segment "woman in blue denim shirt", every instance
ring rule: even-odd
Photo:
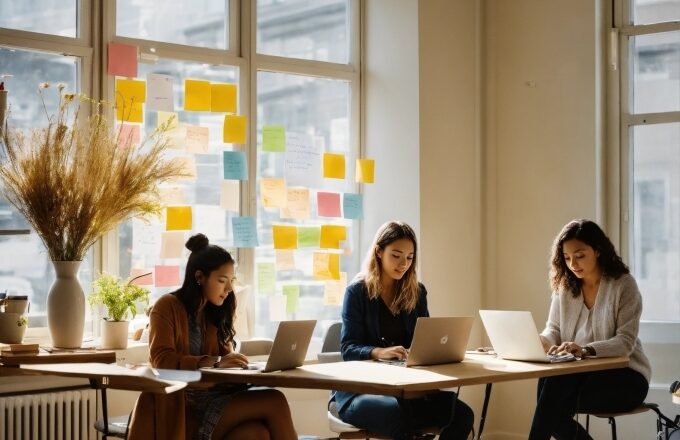
[[[417,242],[414,231],[405,223],[393,221],[385,224],[379,229],[366,258],[364,270],[346,290],[342,313],[343,327],[341,337],[342,360],[393,359],[406,359],[415,328],[417,318],[429,316],[425,286],[418,282],[416,271]],[[390,396],[346,393],[337,391],[334,395],[340,417],[346,422],[374,433],[397,439],[408,439],[414,429],[436,426],[443,429],[439,439],[467,439],[472,428],[474,418],[473,411],[452,392],[439,392],[422,398],[405,400]],[[455,403],[454,421],[451,421],[452,407]]]

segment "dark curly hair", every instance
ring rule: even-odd
[[[199,309],[204,304],[205,316],[206,320],[216,326],[218,339],[221,344],[225,346],[231,343],[233,346],[235,331],[233,326],[236,307],[235,294],[228,295],[221,306],[216,306],[206,301],[203,295],[202,290],[196,279],[195,272],[200,271],[207,277],[215,270],[226,264],[234,263],[232,256],[222,247],[209,244],[208,238],[204,235],[199,233],[189,238],[185,245],[191,252],[187,262],[184,280],[182,286],[173,293],[183,304],[189,315],[196,318]]]
[[[573,220],[566,224],[554,240],[551,251],[550,285],[553,291],[563,290],[571,292],[574,297],[580,296],[582,281],[567,267],[563,252],[563,246],[565,242],[574,239],[578,240],[592,247],[597,253],[597,263],[602,272],[603,276],[616,279],[625,274],[629,274],[629,269],[617,253],[611,241],[603,231],[595,222],[584,219]]]

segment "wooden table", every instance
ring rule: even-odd
[[[89,362],[112,363],[116,363],[116,356],[115,351],[103,350],[88,350],[70,350],[47,352],[41,351],[37,354],[12,354],[0,356],[0,365],[7,367],[18,367],[19,365],[34,364],[69,363],[85,363]]]

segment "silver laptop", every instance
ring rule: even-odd
[[[480,310],[479,313],[486,331],[494,350],[503,359],[539,362],[562,362],[577,359],[571,355],[565,356],[547,355],[543,347],[534,321],[530,311]]]
[[[412,342],[406,362],[406,367],[431,365],[460,362],[464,359],[470,333],[474,318],[470,317],[420,317],[417,321]]]
[[[256,369],[265,372],[284,370],[295,368],[303,365],[310,341],[316,324],[316,320],[298,320],[294,321],[280,321],[273,344],[266,363],[259,363],[249,364],[249,369]]]

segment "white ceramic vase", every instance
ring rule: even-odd
[[[56,279],[48,294],[47,301],[47,310],[48,326],[53,346],[59,348],[77,348],[81,347],[83,336],[85,316],[85,296],[77,276],[81,261],[53,261],[56,274]]]
[[[128,340],[129,321],[115,321],[104,319],[101,320],[101,349],[123,349],[127,348]]]

